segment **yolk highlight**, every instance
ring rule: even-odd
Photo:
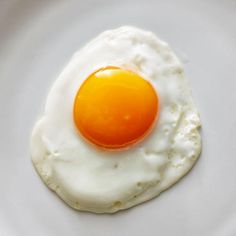
[[[114,67],[107,67],[99,70],[90,75],[84,82],[78,91],[74,103],[74,121],[76,126],[82,135],[88,140],[96,145],[104,148],[113,149],[125,147],[135,143],[143,138],[151,128],[158,114],[158,97],[156,92],[150,83],[134,72]]]

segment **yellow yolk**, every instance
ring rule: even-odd
[[[135,143],[143,138],[148,132],[152,126],[158,114],[158,97],[156,92],[150,83],[134,72],[114,67],[107,67],[99,70],[90,75],[84,82],[78,91],[74,103],[74,121],[76,126],[82,135],[89,141],[98,146],[109,149],[113,149],[125,147]]]

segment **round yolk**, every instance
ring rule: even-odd
[[[110,149],[126,147],[142,139],[152,126],[158,114],[158,97],[156,92],[149,82],[133,72],[119,68],[113,67],[107,67],[99,70],[90,75],[84,82],[78,91],[74,103],[74,121],[76,126],[82,135],[88,140],[98,146]]]

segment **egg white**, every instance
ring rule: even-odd
[[[189,171],[199,156],[201,148],[201,142],[199,133],[200,119],[192,98],[184,73],[182,64],[167,44],[159,39],[152,33],[132,27],[125,26],[114,30],[105,31],[75,54],[54,84],[48,96],[44,113],[42,117],[36,124],[33,130],[30,148],[33,163],[44,182],[66,202],[75,209],[100,213],[105,212],[112,212],[131,207],[157,196],[164,190],[172,185]],[[150,82],[158,93],[160,101],[160,112],[158,121],[150,134],[143,141],[129,149],[115,152],[101,150],[89,144],[79,135],[73,120],[73,106],[75,96],[80,86],[87,77],[96,70],[107,65],[116,66],[134,71]]]

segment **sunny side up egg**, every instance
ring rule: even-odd
[[[31,151],[32,161],[43,181],[67,203],[75,209],[100,213],[107,212],[114,212],[125,209],[146,201],[158,195],[177,181],[189,171],[199,156],[201,148],[201,141],[199,132],[200,120],[185,77],[182,64],[167,44],[159,39],[153,33],[126,26],[117,29],[104,32],[76,53],[54,84],[48,96],[44,113],[41,119],[35,125],[31,140]]]

